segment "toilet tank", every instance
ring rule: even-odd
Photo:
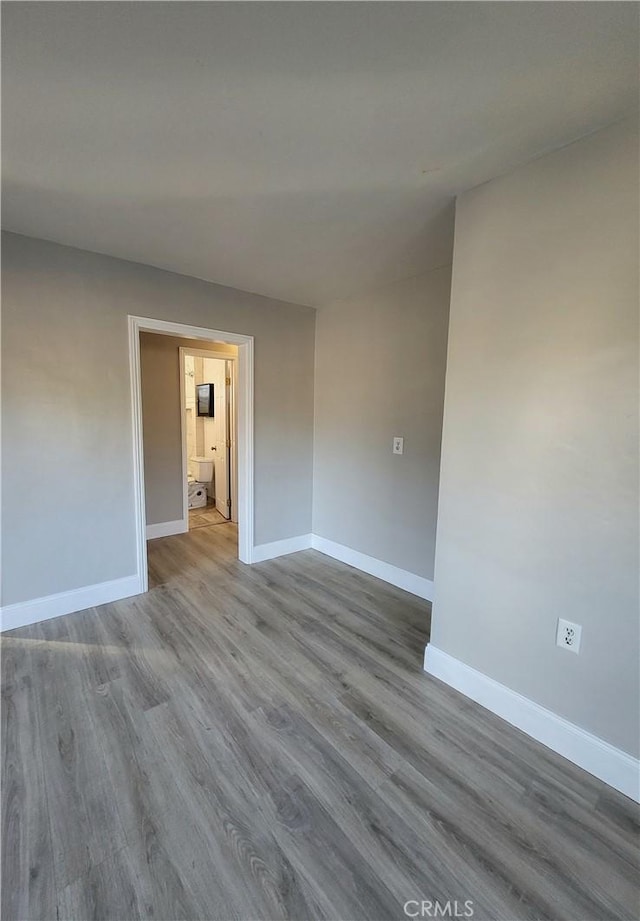
[[[190,466],[190,470],[192,475],[197,482],[206,483],[213,481],[214,469],[214,462],[206,457],[197,456],[189,458]]]

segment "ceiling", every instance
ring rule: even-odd
[[[625,2],[375,2],[371,3],[189,2],[4,2],[2,11],[3,225],[6,229],[172,270],[278,298],[315,306],[451,262],[454,195],[620,118],[637,108],[638,5]]]

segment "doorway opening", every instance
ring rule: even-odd
[[[204,458],[205,454],[188,454],[184,406],[186,401],[184,369],[180,353],[196,355],[199,348],[211,357],[216,348],[222,348],[225,365],[225,387],[217,392],[226,415],[228,407],[231,436],[221,452],[227,460],[228,476],[221,465],[220,481],[221,495],[213,498],[231,502],[223,507],[231,520],[237,520],[239,561],[246,563],[253,562],[253,337],[236,333],[129,315],[129,344],[133,430],[134,492],[138,574],[142,590],[148,591],[147,540],[185,532],[189,529],[188,489],[189,485],[189,456]],[[141,335],[146,333],[155,334],[152,339],[166,343],[166,336],[184,341],[175,348],[175,372],[173,377],[176,408],[177,435],[172,448],[164,441],[167,452],[158,468],[161,479],[175,462],[175,442],[177,442],[177,481],[171,474],[166,482],[176,483],[180,496],[176,512],[153,512],[153,517],[167,520],[153,520],[145,485],[145,445],[157,430],[164,437],[160,426],[144,431],[143,408],[163,401],[162,389],[145,379],[146,401],[143,401]],[[206,472],[207,467],[197,468],[192,461],[191,475],[195,481],[195,472]],[[208,392],[216,400],[215,380],[205,380],[203,384],[215,384]],[[218,444],[209,442],[209,454],[215,456],[218,452]],[[206,392],[202,392],[202,412],[205,412]],[[227,393],[226,377],[232,378]],[[165,498],[166,491],[155,490]]]
[[[181,392],[183,476],[183,510],[186,506],[186,526],[192,530],[238,520],[237,501],[236,374],[237,346],[216,343],[209,349],[179,348]]]

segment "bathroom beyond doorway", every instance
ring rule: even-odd
[[[238,346],[218,339],[206,340],[141,330],[139,334],[142,432],[144,445],[144,493],[147,540],[182,533],[196,526],[203,527],[226,519],[218,515],[214,502],[221,500],[230,520],[236,521],[243,508],[238,502],[237,453],[237,384]],[[219,472],[219,488],[217,496],[212,462],[208,473],[203,459],[216,456],[218,445],[214,439],[204,440],[212,424],[223,420],[228,402],[229,408],[229,430],[232,446],[220,445],[220,453],[227,466],[226,477]],[[213,384],[214,399],[221,405],[212,407],[214,416],[197,416],[196,400],[193,389],[196,384]],[[204,482],[207,497],[196,510],[198,515],[190,514],[188,501],[189,479],[194,483]],[[195,373],[191,380],[190,413],[198,427],[187,439],[188,421],[185,356],[191,356],[186,365]],[[205,360],[216,359],[208,366]],[[226,378],[232,380],[228,388]],[[220,372],[220,381],[214,376]]]
[[[183,469],[186,474],[186,502],[188,509],[189,530],[223,523],[229,520],[237,520],[235,513],[235,435],[234,388],[236,347],[212,342],[211,347],[195,349],[181,346],[180,352]]]

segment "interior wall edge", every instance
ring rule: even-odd
[[[262,544],[254,545],[251,558],[251,563],[254,564],[311,548],[313,535],[309,533]]]
[[[162,522],[154,524],[150,524],[146,526],[146,539],[148,540],[171,536],[188,532],[188,523],[186,527],[183,518],[178,520]]]
[[[442,681],[571,762],[635,801],[640,803],[640,760],[616,747],[471,667],[429,643],[425,649],[424,670],[430,675]]]
[[[0,608],[0,633],[21,627],[117,601],[143,593],[143,584],[139,574],[133,575],[68,591],[6,605]]]
[[[415,595],[431,602],[434,597],[434,585],[433,581],[400,568],[318,535],[312,534],[312,548],[324,554]]]

